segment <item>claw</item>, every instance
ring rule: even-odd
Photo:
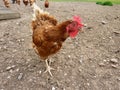
[[[44,73],[48,72],[50,75],[51,76],[53,76],[50,70],[54,70],[54,68],[52,68],[49,66],[48,66],[45,71]]]
[[[45,60],[46,64],[46,71],[44,73],[48,72],[50,75],[51,76],[53,76],[50,70],[56,70],[48,65],[48,60]]]

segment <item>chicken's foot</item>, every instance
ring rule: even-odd
[[[45,60],[46,64],[46,71],[44,73],[48,72],[51,76],[53,76],[50,70],[54,70],[54,68],[51,68],[48,64],[48,60],[49,59]],[[50,64],[50,61],[49,62]]]

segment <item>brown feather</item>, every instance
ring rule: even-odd
[[[47,8],[49,7],[49,3],[48,0],[46,0],[44,6],[45,4],[46,9]]]
[[[30,4],[31,7],[33,3],[37,1],[35,0],[29,0]]]
[[[47,57],[58,52],[62,46],[62,44],[66,39],[69,36],[67,32],[66,31],[66,26],[71,23],[70,19],[69,21],[62,22],[61,24],[57,24],[57,20],[53,17],[46,14],[42,14],[38,15],[36,20],[34,21],[32,21],[33,36],[32,37],[34,45],[34,47],[42,58],[43,59],[49,58]]]
[[[20,4],[20,0],[16,0],[16,2],[19,6]]]
[[[23,0],[23,2],[25,5],[26,7],[28,4],[28,0]]]
[[[8,0],[3,0],[5,6],[8,8],[10,7],[10,4]]]

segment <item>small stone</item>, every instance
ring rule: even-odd
[[[118,63],[118,60],[115,58],[114,58],[110,60],[112,63]]]
[[[19,40],[21,39],[17,40],[19,42],[22,40]]]
[[[0,41],[1,42],[3,42],[5,40],[1,38]]]
[[[114,68],[117,68],[117,65],[112,64],[111,66]]]
[[[6,77],[9,79],[12,77],[10,76]]]
[[[18,21],[16,24],[19,25]]]
[[[83,62],[81,58],[79,61],[81,65],[82,61]]]
[[[9,66],[5,69],[8,71],[13,68]]]
[[[19,68],[17,68],[16,70],[18,73],[19,69]]]
[[[15,50],[14,48],[13,52],[17,52],[16,48]]]
[[[66,90],[64,87],[63,90]]]
[[[39,74],[43,73],[41,72],[43,71],[39,71]]]
[[[109,37],[109,39],[112,39],[112,37]]]
[[[67,76],[67,73],[64,73],[64,76]]]
[[[18,77],[18,80],[21,80],[23,77],[23,73],[20,73]]]
[[[106,62],[108,61],[104,59],[103,61]]]
[[[87,27],[87,29],[92,30],[92,27]]]
[[[104,40],[105,40],[104,36],[103,39]]]
[[[4,49],[7,49],[7,46],[3,46]]]
[[[83,24],[85,28],[86,26],[87,28],[87,24]]]
[[[55,90],[55,87],[53,85],[52,90]]]
[[[118,77],[117,80],[120,81],[120,77]]]
[[[8,71],[11,71],[14,67],[15,69],[15,65],[11,65],[13,66],[9,66],[5,69]]]
[[[15,65],[12,65],[11,68],[15,68]]]
[[[65,54],[65,52],[62,52],[62,54]]]
[[[105,21],[100,22],[103,24],[104,24],[108,23]]]
[[[68,55],[69,58],[72,56]]]
[[[24,39],[21,39],[22,42],[24,42]]]
[[[8,71],[11,73],[13,73],[13,70],[11,69]]]
[[[76,42],[75,41],[75,45],[78,45],[80,43]]]
[[[120,34],[120,31],[114,31],[113,33],[116,35]]]
[[[116,54],[120,52],[120,50],[116,50],[115,52]]]
[[[87,83],[88,86],[90,86],[90,83]]]
[[[11,55],[12,59],[14,56],[15,55]]]
[[[82,70],[80,69],[77,70],[80,72],[82,72]]]
[[[33,80],[31,79],[27,80],[30,82],[33,82]]]
[[[106,65],[103,63],[99,63],[99,67],[100,66],[102,67]]]
[[[9,44],[15,44],[11,41],[9,41]]]

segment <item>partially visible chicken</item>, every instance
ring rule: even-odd
[[[47,9],[49,7],[49,3],[48,0],[45,0],[45,4],[44,4]]]
[[[27,0],[23,0],[23,2],[25,5],[26,7],[28,5],[29,1]]]
[[[8,0],[3,0],[5,6],[8,8],[10,7],[10,4]]]
[[[46,71],[44,72],[49,72],[49,73],[52,77],[52,74],[50,70],[53,69],[49,66],[48,61],[50,56],[58,52],[62,46],[62,44],[68,37],[72,37],[72,38],[76,36],[79,31],[81,31],[81,29],[83,25],[81,24],[81,20],[78,16],[74,16],[73,19],[74,20],[68,20],[61,23],[57,23],[57,21],[53,16],[49,15],[49,13],[42,10],[41,10],[34,2],[32,6],[34,11],[32,23],[33,36],[32,34],[33,46],[33,47],[35,50],[35,51],[41,58],[42,59],[46,62]]]
[[[12,3],[15,4],[16,0],[12,0]]]
[[[20,0],[16,0],[16,2],[19,6],[20,4]]]
[[[29,0],[30,4],[31,7],[32,5],[32,4],[36,2],[36,0]]]

